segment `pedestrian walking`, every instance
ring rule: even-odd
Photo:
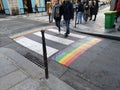
[[[94,18],[93,21],[96,21],[96,18],[98,13],[99,7],[98,3],[99,1],[98,0],[94,0],[94,4],[93,11]]]
[[[35,13],[38,13],[38,7],[36,3],[35,6]]]
[[[92,19],[94,8],[94,0],[90,0],[89,2],[90,14],[90,19],[88,20],[92,20]]]
[[[82,0],[79,0],[78,3],[78,4],[77,17],[77,24],[81,24],[82,22],[82,18],[84,10],[83,2],[80,1]]]
[[[38,7],[36,3],[35,6],[35,14],[38,13]]]
[[[116,23],[117,21],[118,16],[119,18],[120,8],[120,0],[118,0],[117,4],[115,8],[116,12],[117,10],[116,17]]]
[[[24,8],[24,10],[26,15],[29,16],[28,9],[27,5],[25,3]]]
[[[84,0],[83,5],[84,5],[84,9],[83,18],[86,23],[87,21],[90,13],[89,10],[89,1],[88,0]]]
[[[65,21],[66,26],[66,30],[65,37],[68,37],[68,34],[70,34],[70,27],[69,29],[70,24],[70,20],[73,19],[74,19],[74,12],[73,5],[69,0],[65,0],[65,2],[63,12],[63,17]]]
[[[115,17],[116,21],[115,25],[116,23],[115,28],[117,31],[120,31],[120,0],[118,0],[117,4],[116,5],[115,9],[117,13],[116,14],[116,19]]]
[[[49,21],[49,23],[51,23],[53,19],[51,18],[53,18],[52,15],[52,4],[50,3],[48,11]]]
[[[63,17],[63,13],[65,2],[65,0],[62,2],[61,10],[62,16],[61,26],[63,24],[65,24],[65,21]]]
[[[55,21],[55,23],[58,28],[59,34],[61,30],[60,27],[61,18],[62,14],[61,9],[62,9],[61,4],[60,5],[58,0],[55,0],[55,3],[53,7],[52,14],[53,17]]]

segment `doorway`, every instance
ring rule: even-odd
[[[0,0],[0,14],[4,14],[5,12],[4,13],[4,9],[3,5],[2,0]]]
[[[23,0],[24,11],[28,13],[32,13],[33,12],[32,7],[31,0]]]

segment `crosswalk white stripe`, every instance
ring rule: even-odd
[[[32,40],[23,36],[15,39],[14,39],[16,42],[24,46],[25,47],[30,49],[31,50],[35,51],[35,52],[40,54],[43,55],[43,51],[42,44]],[[58,51],[57,49],[47,46],[46,45],[47,53],[47,57],[49,57]]]
[[[68,45],[74,42],[74,41],[67,39],[63,38],[65,39],[58,37],[45,33],[45,38],[49,40],[54,41],[58,43],[65,44],[63,45]],[[39,32],[38,32],[34,33],[34,34],[40,37],[42,37],[41,33]]]
[[[87,36],[75,34],[74,33],[70,33],[70,37],[71,36],[79,38],[85,38]],[[51,31],[55,33],[58,33],[58,30],[56,29],[49,29],[47,30]],[[64,34],[65,32],[66,31],[61,31],[61,34]]]
[[[12,19],[0,19],[0,21],[10,20]]]

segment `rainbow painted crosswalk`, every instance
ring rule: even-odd
[[[50,29],[47,29],[45,34],[46,42],[49,42],[46,47],[47,49],[47,57],[57,62],[66,66],[68,66],[74,61],[87,50],[95,45],[101,41],[102,41],[102,39],[91,37],[75,33],[71,33],[68,38],[64,38],[63,36],[65,32],[63,29],[61,32],[62,33],[58,35],[58,30],[53,28],[52,29],[48,28]],[[41,36],[42,38],[41,32],[38,30],[34,30],[27,32],[23,33],[25,32],[15,35],[9,37],[15,40],[14,41],[27,48],[41,55],[43,55],[43,49],[41,41]]]
[[[50,58],[53,59],[51,60],[57,61],[57,62],[62,64],[66,66],[69,66],[77,57],[78,59],[78,55],[79,56],[82,54],[91,47],[100,42],[101,40],[102,39],[94,38],[88,38],[83,41],[79,41],[74,43],[65,49],[59,52]]]

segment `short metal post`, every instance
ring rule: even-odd
[[[47,80],[49,78],[48,71],[48,66],[47,55],[46,46],[44,33],[46,31],[42,30],[41,29],[42,39],[43,51],[43,56],[45,69],[45,76]]]

